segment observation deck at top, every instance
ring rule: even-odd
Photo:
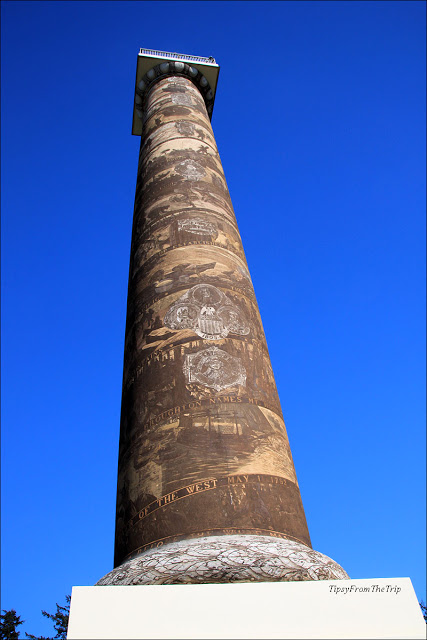
[[[132,134],[140,136],[142,132],[142,123],[144,98],[149,88],[161,78],[172,75],[188,77],[197,86],[205,100],[209,117],[211,120],[220,68],[213,57],[204,57],[140,48],[137,60],[132,130]]]

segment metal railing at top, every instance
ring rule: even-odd
[[[216,60],[212,57],[205,57],[193,56],[185,54],[181,54],[174,52],[167,52],[155,50],[140,48],[139,55],[144,55],[152,57],[171,58],[175,59],[184,60],[191,62],[216,65]]]

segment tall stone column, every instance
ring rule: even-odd
[[[97,584],[132,584],[250,580],[332,579],[348,577],[338,564],[312,549],[262,324],[222,166],[210,122],[214,93],[202,72],[203,68],[164,55],[137,85],[136,107],[142,126],[131,250],[125,347],[116,518],[115,569]]]

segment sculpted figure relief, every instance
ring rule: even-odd
[[[177,330],[182,329],[191,329],[202,338],[209,340],[217,340],[225,338],[230,333],[247,335],[250,329],[239,309],[233,304],[229,298],[213,285],[204,284],[194,286],[176,301],[169,309],[164,318],[164,323],[166,327]]]

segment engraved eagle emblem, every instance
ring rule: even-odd
[[[230,333],[241,335],[247,335],[250,329],[243,315],[236,305],[223,293],[213,285],[201,284],[193,287],[178,299],[168,310],[164,319],[164,326],[175,330],[184,329],[190,329],[203,338],[209,340],[217,340],[225,338]]]

